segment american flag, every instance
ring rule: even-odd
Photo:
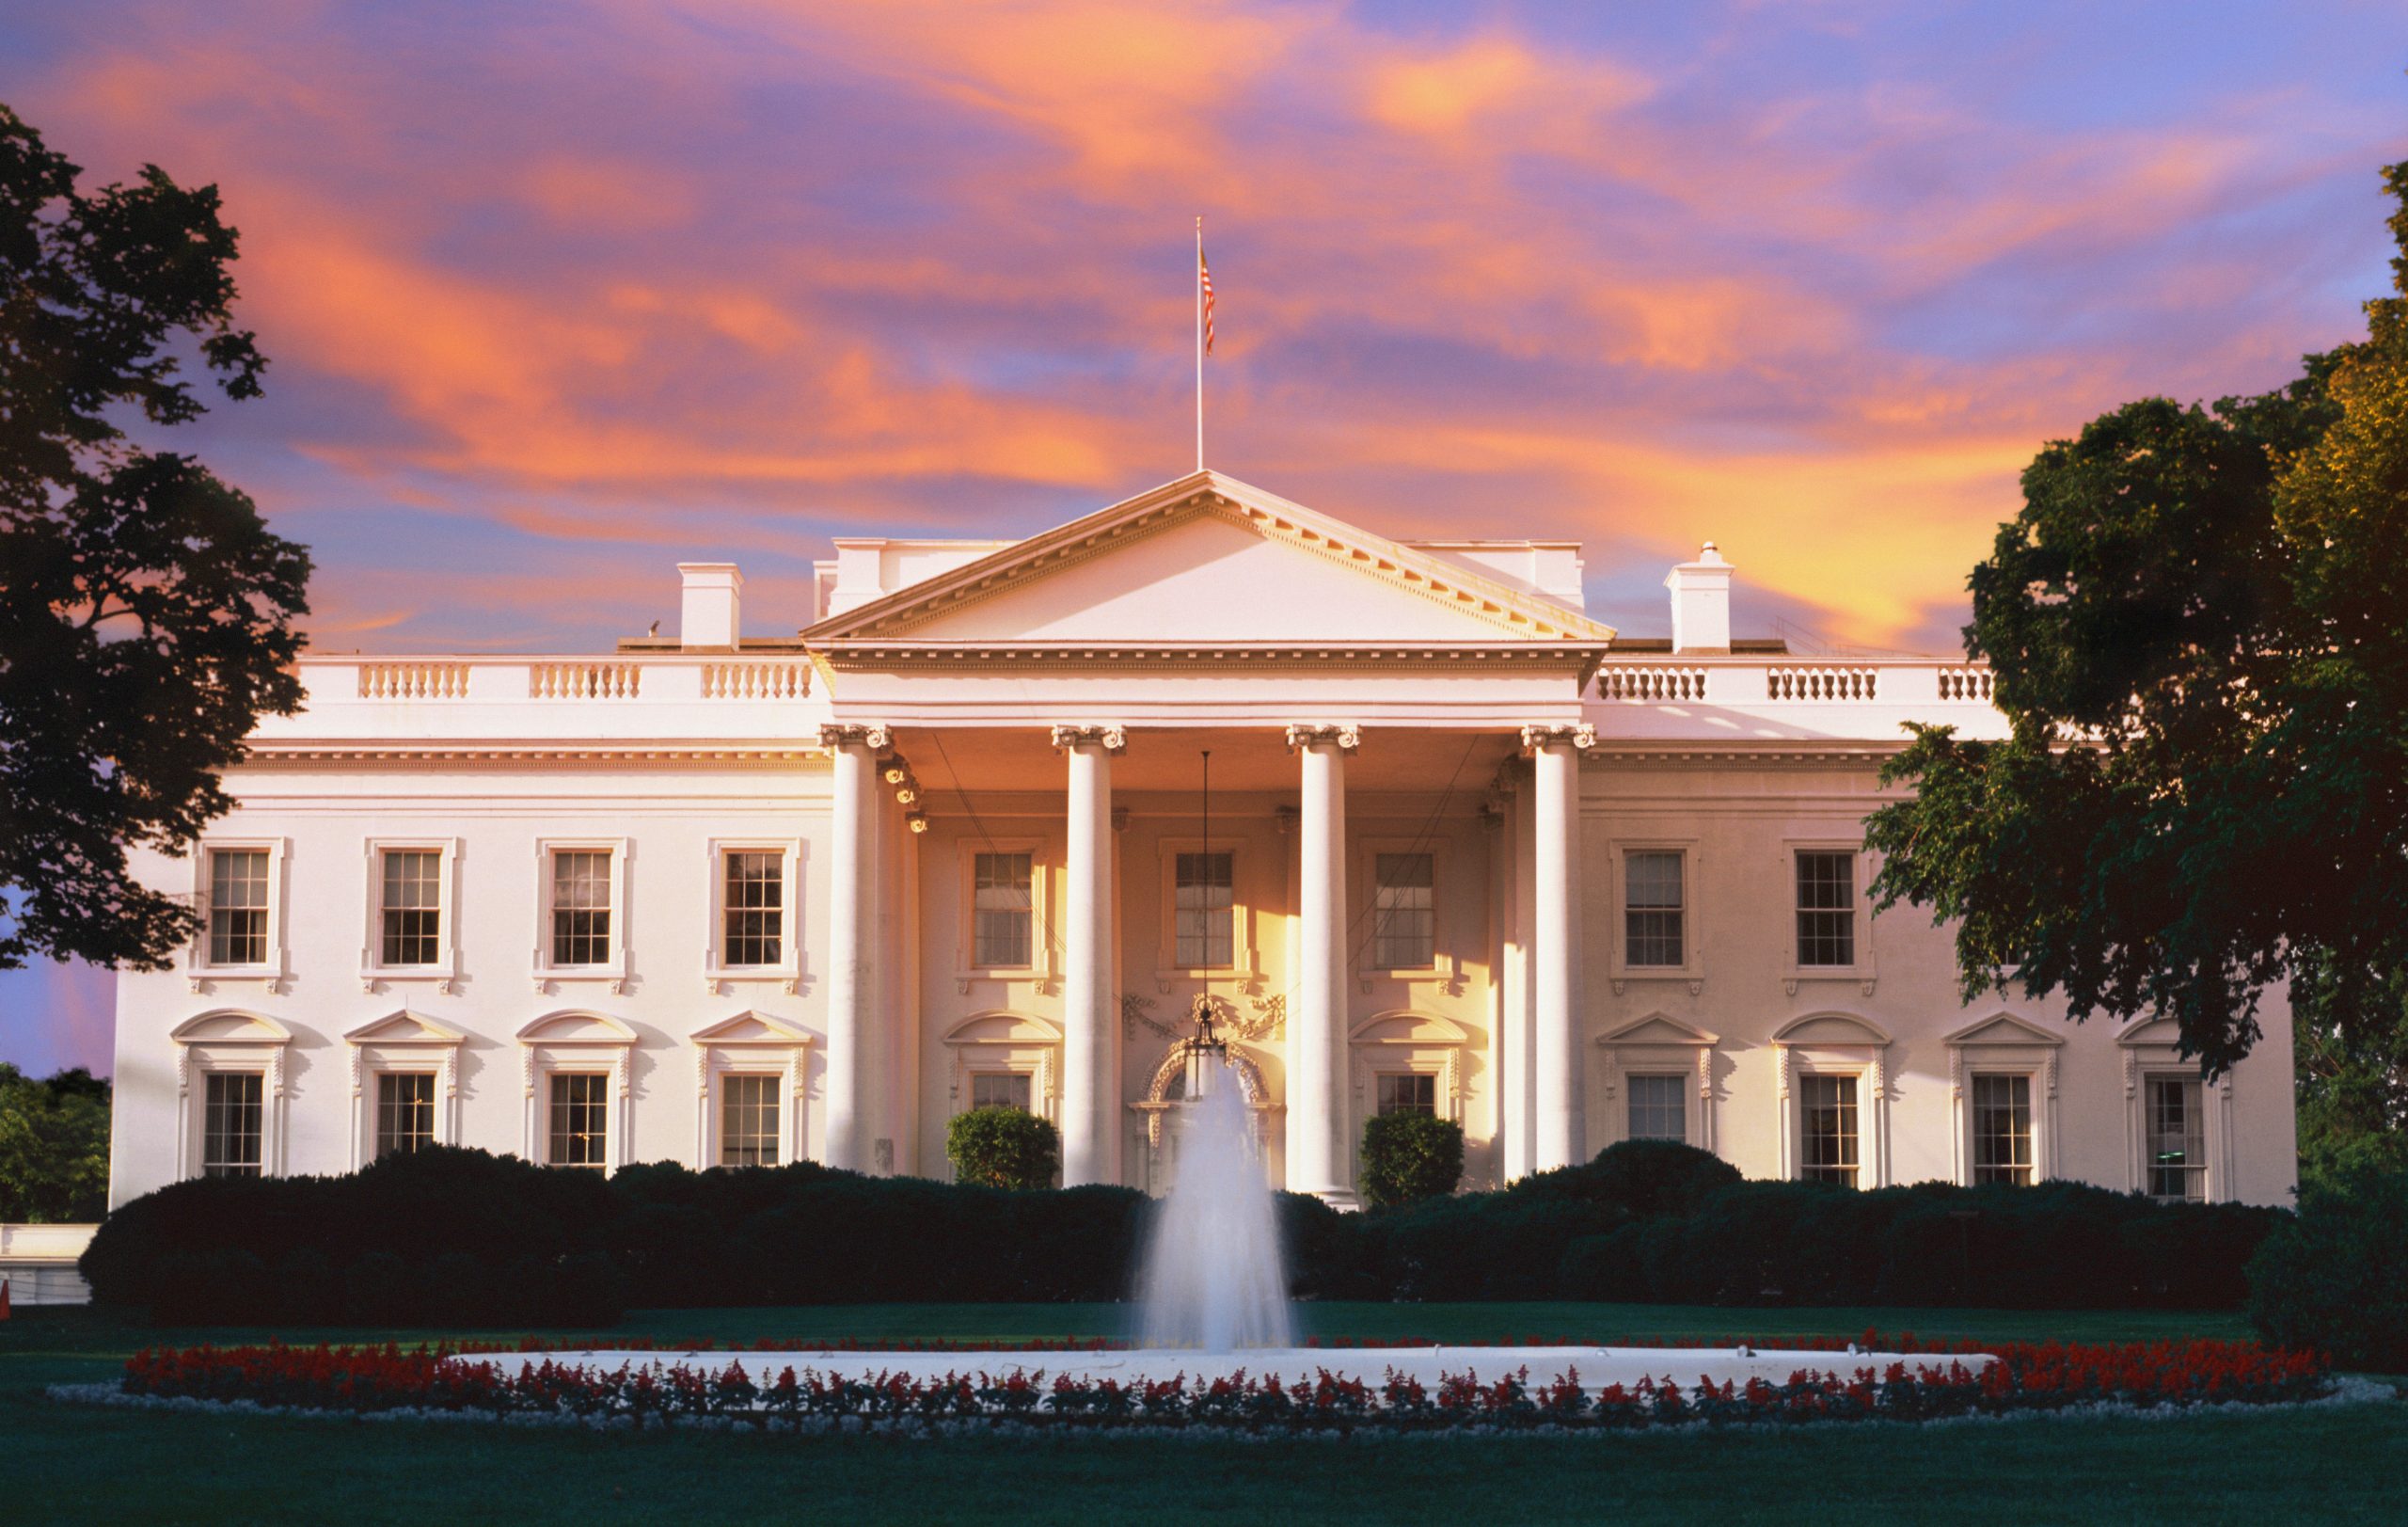
[[[1214,302],[1212,285],[1208,265],[1199,244],[1199,275],[1203,320],[1204,351],[1208,356],[1212,352],[1214,336]]]

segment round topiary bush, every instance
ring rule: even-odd
[[[958,1183],[1008,1189],[1037,1189],[1051,1186],[1059,1168],[1059,1136],[1052,1121],[1012,1106],[986,1106],[955,1116],[947,1130],[947,1155]]]
[[[2303,1185],[2298,1214],[2270,1233],[2248,1265],[2249,1315],[2259,1331],[2275,1344],[2321,1349],[2341,1367],[2408,1373],[2408,1170],[2362,1170]]]
[[[1370,1208],[1397,1207],[1452,1193],[1462,1176],[1464,1160],[1464,1134],[1460,1122],[1417,1112],[1376,1115],[1366,1121],[1362,1143],[1361,1191]]]

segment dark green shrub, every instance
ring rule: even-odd
[[[1691,1213],[1716,1191],[1744,1180],[1738,1170],[1711,1153],[1673,1140],[1626,1140],[1608,1147],[1587,1164],[1533,1174],[1515,1183],[1506,1191],[1523,1197],[1575,1200],[1608,1205],[1638,1218]]]
[[[557,1265],[547,1314],[547,1322],[588,1329],[606,1328],[617,1324],[627,1307],[628,1281],[608,1255],[594,1251],[575,1253],[562,1259]]]
[[[2408,1371],[2408,1171],[2362,1169],[2303,1185],[2298,1215],[2269,1235],[2248,1266],[2250,1320],[2269,1340],[2282,1344],[2313,1347],[2326,1352],[2342,1367],[2393,1373]]]
[[[1021,1190],[1051,1186],[1058,1170],[1060,1151],[1059,1135],[1051,1121],[1022,1109],[988,1105],[955,1116],[947,1127],[947,1156],[959,1184]]]
[[[350,1265],[345,1280],[345,1306],[347,1317],[352,1323],[375,1326],[405,1325],[421,1317],[424,1312],[423,1284],[416,1271],[401,1256],[388,1251],[372,1251]]]
[[[1366,1120],[1361,1145],[1360,1190],[1370,1208],[1393,1208],[1452,1193],[1460,1181],[1464,1163],[1464,1134],[1460,1122],[1425,1114],[1401,1112],[1377,1115]]]
[[[157,1295],[151,1305],[152,1318],[160,1324],[246,1324],[276,1318],[265,1263],[246,1250],[218,1248],[200,1251],[174,1251],[162,1258],[156,1271]]]

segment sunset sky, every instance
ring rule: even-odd
[[[2408,155],[2408,7],[2381,4],[1142,5],[1127,0],[909,4],[15,2],[0,9],[0,96],[100,182],[157,163],[183,182],[215,182],[243,237],[240,312],[272,360],[265,395],[176,434],[318,555],[311,640],[325,650],[590,649],[674,614],[676,560],[730,557],[745,566],[749,628],[787,632],[806,620],[809,563],[835,533],[1025,534],[1182,473],[1192,463],[1192,218],[1202,213],[1218,296],[1210,464],[1291,498],[1399,535],[1575,536],[1586,541],[1591,611],[1633,634],[1665,631],[1663,567],[1710,536],[1740,568],[1740,632],[1934,652],[1956,646],[1965,582],[2036,445],[2135,395],[2210,398],[2288,380],[2299,356],[2360,332],[2359,303],[2388,283],[2378,166]],[[0,976],[0,1060],[107,1067],[107,978],[58,968]]]

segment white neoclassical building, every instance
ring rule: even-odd
[[[2295,1181],[2289,1013],[2275,1006],[2255,1057],[2205,1084],[2162,1023],[2071,1025],[2052,1006],[1956,994],[1948,934],[1910,909],[1872,916],[1861,825],[1909,718],[2000,736],[1985,669],[1956,661],[1807,658],[1730,634],[1730,566],[1712,549],[1671,571],[1671,640],[1625,640],[1584,613],[1579,547],[1557,541],[1396,541],[1216,474],[1198,472],[1024,541],[839,540],[799,635],[747,635],[736,566],[685,564],[681,629],[594,656],[309,658],[305,711],[263,724],[229,786],[240,803],[188,858],[150,857],[142,873],[203,908],[206,929],[173,971],[119,978],[114,1201],[194,1174],[339,1172],[428,1141],[481,1146],[565,1167],[820,1161],[870,1172],[944,1175],[947,1120],[979,1104],[1021,1105],[1058,1122],[1067,1181],[1163,1187],[1177,1165],[1181,1047],[1202,1010],[1230,1042],[1275,1182],[1349,1203],[1365,1118],[1408,1108],[1461,1120],[1475,1185],[1580,1160],[1625,1137],[1682,1137],[1754,1175],[1880,1184],[2065,1177],[2173,1197],[2282,1202]]]

